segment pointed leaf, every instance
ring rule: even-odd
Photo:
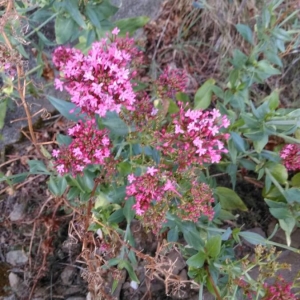
[[[246,206],[239,196],[232,190],[228,188],[224,187],[217,187],[216,190],[216,194],[217,194],[222,208],[226,210],[232,210],[239,209],[243,211],[247,211],[248,210]]]
[[[195,95],[194,102],[194,109],[204,109],[208,108],[211,102],[212,94],[212,87],[214,86],[215,82],[215,80],[213,79],[208,79],[197,91]]]

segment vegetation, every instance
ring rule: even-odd
[[[46,247],[29,296],[31,298],[51,255],[52,232],[57,226],[57,210],[72,214],[70,234],[82,245],[80,257],[86,264],[83,276],[88,281],[90,291],[99,297],[111,300],[125,269],[134,288],[142,283],[136,271],[143,261],[148,284],[147,296],[151,297],[151,283],[155,278],[165,282],[166,295],[181,297],[184,291],[191,288],[202,298],[206,289],[217,299],[297,299],[297,280],[287,283],[277,272],[290,266],[278,263],[278,247],[299,254],[299,249],[291,247],[292,231],[299,226],[300,172],[300,108],[285,105],[281,100],[282,84],[287,71],[286,58],[299,48],[299,9],[292,3],[286,8],[284,1],[274,0],[247,6],[245,1],[222,2],[215,6],[204,1],[181,1],[184,22],[178,28],[178,38],[166,51],[159,38],[150,64],[140,44],[129,36],[149,21],[144,17],[117,21],[113,23],[110,19],[118,9],[108,1],[38,1],[31,3],[7,1],[2,17],[1,40],[3,82],[0,125],[4,125],[5,111],[10,99],[20,99],[28,118],[29,137],[37,152],[35,159],[28,160],[29,172],[9,175],[2,174],[1,180],[10,186],[11,193],[18,183],[33,175],[45,175],[51,196],[47,201],[53,201],[52,209],[39,212],[38,217],[48,218],[44,234]],[[66,132],[57,134],[55,142],[50,147],[40,144],[33,129],[30,110],[26,103],[26,95],[33,86],[29,77],[34,71],[40,77],[49,63],[43,54],[44,46],[56,47],[51,60],[58,72],[51,81],[55,88],[68,93],[69,99],[59,99],[47,94],[48,99],[61,115],[73,122]],[[279,222],[268,239],[237,226],[238,213],[248,213],[247,205],[235,191],[238,179],[259,187],[270,214]],[[217,63],[214,69],[208,68],[200,85],[193,91],[188,90],[191,82],[197,80],[198,73],[191,79],[191,66],[184,64],[197,46],[207,50],[207,59]],[[24,59],[28,57],[26,46],[29,36],[37,34],[37,66],[24,72]],[[137,249],[133,225],[138,221],[141,231],[154,237],[155,250]],[[181,256],[188,271],[188,277],[185,281],[175,273],[176,264],[165,258],[174,249]],[[162,61],[170,50],[180,52],[181,68],[165,66]],[[50,40],[39,30],[50,20],[55,21],[55,41]],[[254,244],[254,254],[239,257],[235,248],[246,243]],[[286,244],[278,244],[271,239],[279,227],[285,232]],[[210,39],[200,40],[197,28],[213,34]],[[219,182],[218,178],[230,176],[231,186]],[[107,280],[107,269],[113,274],[111,281]],[[225,6],[221,12],[215,11],[219,4]],[[145,81],[145,69],[150,75]],[[258,275],[253,275],[254,268],[258,269]]]

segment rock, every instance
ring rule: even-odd
[[[180,252],[174,249],[170,251],[166,256],[171,262],[172,266],[172,272],[174,275],[178,275],[183,268],[185,268],[186,264]]]
[[[9,295],[11,296],[3,297],[1,298],[0,296],[0,300],[18,300],[15,295]]]
[[[12,222],[18,221],[23,219],[26,207],[26,205],[23,201],[22,203],[16,203],[13,208],[12,212],[10,213],[9,217]]]
[[[9,275],[9,280],[10,286],[12,291],[18,295],[16,296],[22,297],[27,296],[28,292],[28,288],[18,275],[15,275],[17,274],[11,272]]]
[[[67,286],[71,285],[73,280],[76,273],[75,267],[71,266],[67,266],[62,272],[60,276],[63,285],[67,285]]]
[[[14,251],[9,251],[6,255],[6,261],[13,266],[18,266],[26,264],[28,261],[28,257],[25,253],[24,251],[20,250],[12,250]]]
[[[67,289],[64,293],[64,297],[70,297],[75,295],[82,294],[82,286],[71,286],[71,287]]]
[[[17,288],[21,281],[21,279],[16,274],[11,272],[9,275],[9,282],[10,286],[14,291]]]

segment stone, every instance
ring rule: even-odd
[[[15,266],[25,265],[28,261],[28,257],[25,253],[24,251],[20,250],[12,250],[14,251],[9,251],[6,255],[6,260],[10,265]]]
[[[17,290],[16,289],[19,285],[21,283],[21,279],[14,273],[10,272],[9,277],[9,282],[10,286],[13,290]]]
[[[9,281],[11,289],[17,296],[22,297],[27,296],[28,292],[28,288],[18,275],[14,274],[16,273],[11,272],[9,275]]]
[[[180,252],[175,250],[171,250],[166,256],[171,262],[172,266],[172,272],[174,275],[178,275],[183,268],[185,268],[186,264]]]
[[[16,203],[14,206],[12,211],[9,216],[9,219],[13,222],[19,221],[23,219],[26,207],[26,205],[23,201],[22,203]]]
[[[66,266],[64,270],[62,272],[60,276],[62,283],[62,284],[67,286],[71,285],[74,278],[74,276],[76,272],[75,267],[71,266]]]

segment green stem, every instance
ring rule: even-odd
[[[44,22],[28,34],[25,37],[24,35],[24,39],[27,39],[28,38],[36,32],[38,31],[49,22],[59,14],[59,12],[56,13],[50,17]]]
[[[200,284],[199,295],[199,300],[203,300],[203,284]]]
[[[284,139],[288,142],[292,143],[296,143],[299,144],[300,142],[300,140],[294,138],[289,136],[287,136],[284,134],[279,133],[275,133],[275,135]]]

